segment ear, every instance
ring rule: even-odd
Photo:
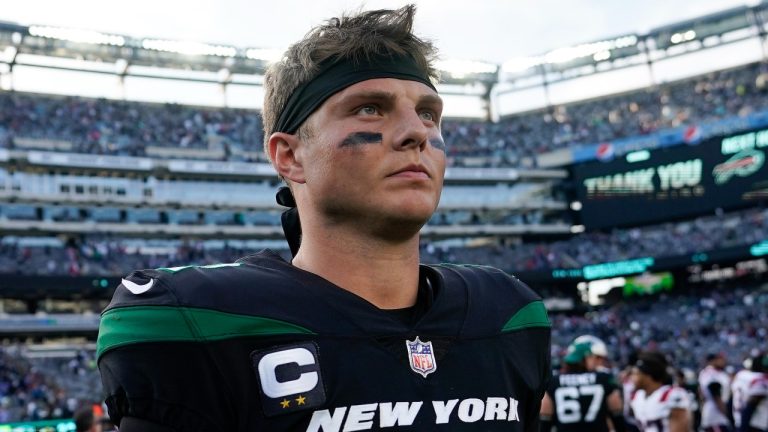
[[[271,135],[267,144],[269,155],[272,161],[274,167],[280,176],[285,179],[302,184],[306,182],[303,167],[300,156],[302,143],[298,136],[280,132],[276,132]]]

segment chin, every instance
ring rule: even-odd
[[[433,208],[422,209],[390,207],[381,211],[376,219],[376,224],[378,229],[374,228],[382,236],[394,240],[407,240],[418,234],[433,214]]]
[[[390,208],[384,211],[393,218],[403,220],[403,222],[410,221],[424,225],[431,218],[435,211],[435,206],[431,203],[413,203],[413,202],[406,205],[393,206]]]
[[[401,193],[387,200],[388,205],[385,211],[404,215],[408,215],[409,218],[424,218],[428,220],[436,210],[439,197],[435,197],[433,193],[422,193],[420,190],[419,193]]]

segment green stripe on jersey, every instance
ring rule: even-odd
[[[552,327],[548,318],[546,309],[542,301],[535,301],[523,307],[509,319],[502,329],[502,332],[507,332],[525,328],[538,327]]]
[[[129,344],[166,341],[212,341],[245,336],[267,336],[283,334],[315,334],[304,327],[286,322],[262,317],[221,312],[207,309],[163,306],[135,306],[112,309],[102,314],[97,342],[97,358],[110,349]]]

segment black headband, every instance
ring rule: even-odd
[[[295,134],[301,125],[323,102],[336,93],[352,85],[366,80],[378,78],[393,78],[421,82],[436,91],[435,86],[431,82],[428,77],[411,56],[380,55],[361,59],[357,61],[346,59],[332,59],[321,64],[318,73],[310,80],[297,87],[291,95],[282,110],[272,131]]]

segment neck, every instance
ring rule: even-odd
[[[300,249],[293,261],[294,266],[318,275],[346,290],[361,297],[381,309],[393,309],[409,307],[415,305],[419,284],[419,241],[418,234],[404,241],[390,242],[339,226],[323,226],[321,230],[311,226],[304,227],[305,219],[302,215],[303,235]]]

